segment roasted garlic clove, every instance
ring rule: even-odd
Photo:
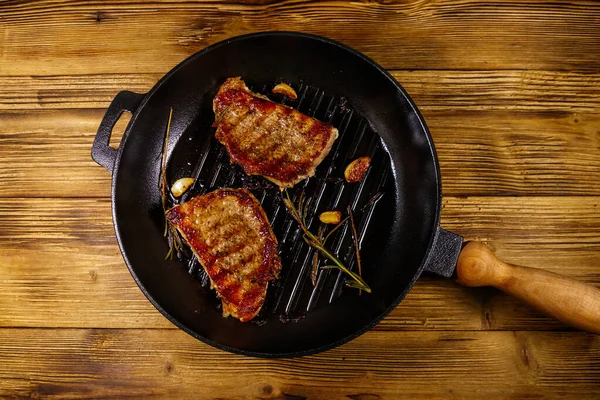
[[[180,178],[172,185],[171,190],[172,195],[177,198],[179,197],[188,190],[190,186],[194,183],[194,178],[188,177],[184,178]]]
[[[282,94],[292,99],[297,99],[297,95],[294,89],[290,86],[284,83],[278,83],[272,90],[273,94],[274,93]]]
[[[344,176],[346,181],[350,183],[355,183],[361,181],[370,165],[371,159],[372,158],[364,156],[366,157],[361,157],[351,162],[346,168],[344,172]]]
[[[319,220],[324,223],[327,224],[338,224],[341,220],[341,212],[339,211],[328,211],[321,213],[319,216]]]

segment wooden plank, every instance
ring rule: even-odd
[[[519,69],[600,71],[600,37],[596,34],[600,29],[600,4],[591,1],[575,0],[564,2],[531,3],[504,1],[492,4],[475,1],[454,2],[446,0],[431,2],[349,2],[345,1],[305,2],[288,1],[257,5],[215,2],[138,2],[134,3],[108,2],[9,2],[3,6],[0,31],[0,70],[2,75],[39,75],[128,72],[166,72],[188,56],[213,43],[236,35],[259,31],[276,30],[302,31],[322,35],[339,40],[365,53],[389,69]]]
[[[423,113],[433,137],[441,167],[443,193],[447,195],[533,195],[537,196],[570,195],[600,195],[600,153],[598,149],[599,121],[595,114],[575,114],[559,112],[541,113],[490,112],[469,112],[434,111]]]
[[[40,197],[44,196],[65,197],[87,197],[91,196],[110,197],[110,174],[91,159],[91,146],[105,110],[73,110],[68,112],[61,111],[6,113],[0,114],[0,197]],[[114,129],[115,135],[122,136],[123,130]]]
[[[504,71],[451,71],[429,70],[399,71],[390,71],[394,77],[408,92],[422,111],[462,111],[467,110],[488,111],[493,110],[600,113],[600,74],[553,71],[508,70]],[[0,76],[0,110],[95,108],[106,108],[116,93],[123,89],[146,94],[163,75],[156,73],[102,74],[36,76]]]
[[[509,332],[370,332],[339,348],[317,355],[294,359],[258,359],[228,354],[210,347],[177,330],[126,330],[0,329],[0,396],[27,398],[47,397],[96,398],[131,396],[150,398],[304,399],[311,398],[349,399],[420,399],[443,398],[469,399],[473,398],[502,399],[511,398],[592,399],[600,396],[600,336],[578,333]]]
[[[424,116],[433,135],[441,166],[444,195],[600,195],[600,154],[598,150],[598,127],[600,123],[600,114],[552,112],[546,113],[502,111],[424,111]],[[90,153],[94,135],[103,115],[103,110],[90,109],[86,110],[41,110],[0,112],[0,197],[50,196],[55,197],[108,197],[110,193],[110,174],[91,160]],[[113,144],[117,143],[125,125],[121,123],[115,129]]]
[[[41,75],[29,76],[0,76],[0,109],[11,110],[45,109],[49,108],[66,109],[94,109],[107,108],[111,101],[119,91],[127,90],[139,93],[147,93],[162,76],[162,74],[136,73],[132,74],[94,74],[45,76]]]
[[[0,225],[4,228],[0,234],[0,257],[3,263],[1,284],[11,288],[0,297],[0,309],[5,310],[0,317],[0,326],[63,326],[66,320],[66,326],[122,326],[124,316],[130,319],[130,323],[144,327],[171,327],[172,325],[155,310],[136,285],[122,259],[114,233],[109,201],[103,200],[68,201],[49,199],[22,199],[3,202],[0,206]]]
[[[124,264],[114,237],[109,201],[105,199],[72,199],[32,198],[28,199],[4,199],[0,205],[0,255],[3,264],[0,282],[0,326],[35,327],[171,328],[171,324],[156,311],[138,289]],[[494,248],[498,256],[508,262],[542,268],[600,286],[600,214],[598,210],[600,197],[493,197],[459,198],[446,197],[443,205],[442,226],[470,239],[484,240]],[[542,316],[494,289],[463,288],[451,281],[431,276],[424,276],[397,309],[378,326],[377,330],[477,330],[481,329],[522,330],[564,329],[563,325]]]
[[[422,111],[456,111],[475,110],[479,111],[500,110],[543,112],[600,113],[600,75],[592,73],[529,70],[507,71],[446,71],[418,70],[416,71],[391,71],[392,75],[407,91]]]

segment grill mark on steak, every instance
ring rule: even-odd
[[[243,81],[239,77],[227,79],[219,89],[213,101],[213,108],[216,117],[214,125],[217,129],[214,137],[225,146],[232,162],[240,164],[248,175],[261,175],[282,187],[292,187],[297,183],[313,175],[316,168],[329,152],[338,135],[338,130],[330,124],[321,122],[286,106],[272,102],[268,98],[250,91]]]
[[[226,189],[217,190],[190,200],[169,210],[166,215],[167,219],[174,224],[189,245],[210,278],[212,288],[216,290],[222,301],[224,316],[233,316],[243,322],[248,321],[256,316],[264,303],[268,282],[277,278],[281,268],[277,241],[272,231],[265,213],[257,199],[246,189]]]

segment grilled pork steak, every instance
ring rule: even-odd
[[[286,106],[275,103],[261,95],[251,92],[240,77],[227,79],[217,93],[213,101],[215,116],[216,137],[226,148],[232,161],[240,164],[248,175],[261,175],[281,187],[290,188],[300,181],[314,175],[315,169],[327,155],[338,136],[338,130],[328,123],[323,123]]]
[[[249,321],[258,314],[264,302],[269,281],[277,278],[282,266],[278,254],[278,244],[262,207],[255,197],[248,190],[223,188],[194,198],[169,210],[166,216],[176,227],[190,246],[210,278],[212,288],[216,290],[222,301],[223,316],[232,316],[243,322]]]

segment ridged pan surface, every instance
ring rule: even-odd
[[[401,301],[423,269],[439,219],[440,186],[437,162],[429,134],[416,108],[402,89],[384,70],[363,56],[344,46],[318,37],[292,33],[267,33],[243,36],[212,46],[186,60],[163,78],[147,96],[133,117],[117,161],[113,183],[113,212],[118,240],[130,271],[144,292],[157,308],[178,326],[199,339],[225,350],[258,356],[295,356],[317,352],[344,343],[371,328]],[[332,123],[341,133],[331,152],[318,168],[315,176],[298,184],[289,192],[295,200],[302,191],[308,200],[308,223],[314,233],[319,227],[318,214],[327,210],[353,208],[360,242],[363,276],[374,292],[359,296],[356,290],[344,287],[344,275],[336,270],[322,270],[314,288],[310,280],[313,251],[302,239],[300,230],[283,205],[279,189],[263,178],[246,176],[239,166],[231,164],[224,147],[214,139],[212,99],[225,78],[240,75],[252,89],[320,120]],[[280,280],[270,285],[263,311],[250,323],[222,317],[218,299],[201,267],[192,260],[165,260],[169,245],[163,235],[164,225],[159,190],[160,158],[170,107],[173,112],[168,158],[167,178],[172,184],[177,178],[193,176],[196,182],[184,199],[222,187],[244,187],[252,191],[263,206],[279,242],[283,268]],[[327,244],[350,267],[357,269],[350,226],[346,224]],[[350,184],[343,180],[343,170],[349,162],[360,156],[371,156],[372,164],[362,182]],[[299,99],[293,100],[269,91],[278,82],[286,82],[296,89]]]

